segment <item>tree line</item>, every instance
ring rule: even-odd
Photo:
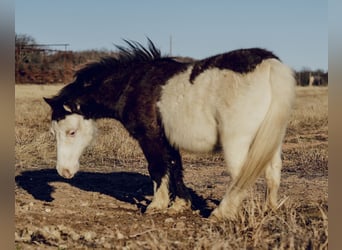
[[[111,55],[114,56],[118,54],[114,52],[105,50],[90,50],[78,52],[65,50],[58,48],[51,48],[37,44],[34,38],[25,34],[15,34],[15,77],[16,83],[36,83],[40,84],[59,83],[66,83],[72,81],[74,72],[81,65],[87,62],[97,60],[102,57]]]
[[[32,36],[25,34],[15,34],[15,79],[16,83],[34,83],[38,84],[61,83],[67,83],[72,81],[74,72],[82,65],[87,62],[97,60],[105,56],[118,56],[117,52],[106,50],[70,51],[57,48],[52,48],[44,46],[38,44]],[[328,85],[328,72],[319,69],[314,71],[305,68],[300,71],[295,71],[295,77],[298,85],[304,86],[313,85]],[[177,57],[177,60],[182,61],[193,61],[193,59],[188,57]]]

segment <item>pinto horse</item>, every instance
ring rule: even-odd
[[[261,174],[265,175],[267,187],[267,202],[272,207],[277,207],[277,194],[280,183],[281,162],[281,146],[295,97],[295,82],[292,70],[281,62],[272,52],[258,48],[236,50],[189,63],[180,62],[173,58],[162,55],[149,38],[147,48],[137,42],[126,41],[127,47],[117,46],[120,52],[118,57],[106,57],[96,62],[88,64],[75,73],[74,81],[66,86],[54,97],[45,99],[52,109],[52,129],[57,141],[57,172],[65,178],[72,178],[79,169],[79,159],[83,151],[95,136],[95,120],[102,118],[112,118],[121,122],[133,138],[137,140],[147,160],[149,173],[154,185],[154,196],[146,211],[173,209],[178,212],[191,207],[191,198],[183,180],[183,170],[180,149],[196,152],[207,152],[213,150],[219,144],[223,151],[228,170],[232,178],[232,182],[218,207],[213,211],[211,216],[218,219],[235,219],[240,204],[246,195],[246,189],[251,186]]]

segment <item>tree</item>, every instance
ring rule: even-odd
[[[16,32],[15,37],[15,44],[16,48],[19,47],[23,47],[29,45],[29,46],[31,45],[35,45],[37,44],[35,40],[32,36],[25,34],[17,34]]]

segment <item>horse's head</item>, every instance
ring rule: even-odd
[[[53,98],[43,98],[50,106],[52,110],[52,122],[51,131],[56,136],[57,146],[57,163],[56,167],[60,176],[67,178],[72,178],[77,172],[79,168],[79,159],[85,149],[91,142],[95,135],[96,131],[95,121],[86,118],[79,112],[80,107],[76,105],[65,104]]]

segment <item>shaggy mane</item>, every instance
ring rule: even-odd
[[[112,72],[115,67],[122,66],[127,66],[130,64],[153,61],[162,58],[160,50],[156,48],[152,41],[147,37],[148,43],[147,49],[141,43],[133,41],[125,40],[123,41],[129,46],[125,47],[119,45],[115,45],[119,51],[119,55],[117,57],[109,56],[101,58],[100,61],[89,63],[75,73],[74,77],[78,80],[89,82],[94,79],[94,77],[102,75],[106,75]]]

